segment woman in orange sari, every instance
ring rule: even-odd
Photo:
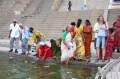
[[[85,50],[85,57],[88,58],[91,56],[90,49],[90,47],[92,39],[92,28],[91,24],[89,20],[85,20],[85,26],[83,28],[83,33],[85,41],[84,40]]]

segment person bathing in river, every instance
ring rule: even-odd
[[[71,27],[69,26],[66,27],[66,33],[65,31],[62,35],[61,49],[62,52],[61,57],[61,63],[62,65],[63,61],[66,61],[66,65],[68,65],[71,57],[72,57],[75,50],[74,51],[75,47],[72,42],[72,33],[70,31]]]
[[[59,59],[61,56],[61,47],[60,49],[61,45],[61,40],[63,39],[60,38],[58,39],[52,39],[50,40],[52,53],[52,58],[55,59]]]
[[[45,58],[52,58],[52,51],[48,45],[46,44],[44,43],[46,42],[40,42],[38,47],[37,52],[39,59],[42,58],[43,61]]]

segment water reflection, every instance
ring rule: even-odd
[[[70,65],[69,66],[63,65],[57,65],[54,63],[42,63],[38,62],[38,61],[33,64],[32,62],[34,61],[26,59],[20,58],[16,58],[10,59],[10,57],[5,55],[0,55],[0,63],[1,61],[0,68],[0,75],[1,79],[94,79],[94,78],[97,68],[93,67],[86,67],[82,66]],[[24,61],[27,60],[28,62],[27,66]]]
[[[59,67],[61,68],[60,72],[61,70],[61,75],[62,79],[71,79],[75,77],[74,72],[73,74],[72,70],[70,66],[63,66]]]

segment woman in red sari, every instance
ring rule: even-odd
[[[37,52],[39,58],[42,58],[44,60],[46,58],[51,58],[52,56],[52,52],[49,46],[43,42],[40,42]]]
[[[91,56],[90,50],[90,46],[92,41],[92,28],[91,24],[89,20],[86,20],[85,22],[85,26],[83,27],[83,31],[85,42],[84,40],[85,48],[85,57],[88,58]]]
[[[119,40],[120,36],[120,15],[118,15],[116,23],[115,21],[113,25],[115,30],[114,36],[115,40],[114,45],[116,47],[120,47],[120,38]],[[118,50],[117,48],[117,52],[120,52],[119,48]]]

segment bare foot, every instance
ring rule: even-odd
[[[67,65],[70,63],[66,62],[66,66]]]

